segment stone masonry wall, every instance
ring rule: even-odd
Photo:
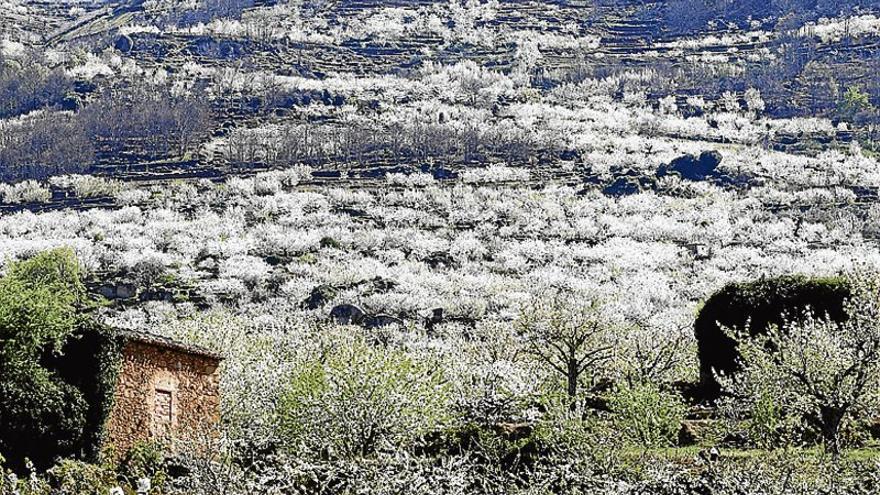
[[[169,445],[172,439],[185,440],[191,435],[207,432],[219,421],[219,386],[218,361],[212,358],[141,342],[129,341],[124,346],[113,408],[106,426],[105,447],[112,447],[117,456],[121,456],[140,441],[160,441]]]

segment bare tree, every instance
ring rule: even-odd
[[[528,351],[547,367],[561,375],[566,382],[566,390],[571,402],[570,407],[572,411],[577,410],[577,401],[579,384],[584,374],[595,374],[602,365],[611,359],[611,332],[613,325],[603,313],[601,302],[595,299],[581,299],[572,293],[559,291],[546,296],[536,298],[524,308],[517,322],[518,327],[526,341]]]
[[[36,53],[27,53],[25,57],[20,60],[8,59],[0,52],[0,118],[4,118],[27,113],[42,108],[57,106],[63,102],[67,92],[73,88],[73,81],[59,68],[50,68],[44,57]]]
[[[75,118],[70,118],[64,115],[50,114],[31,118],[18,125],[0,125],[0,180],[42,179],[57,174],[85,172],[92,163],[94,156],[94,151],[85,133]]]
[[[210,109],[201,97],[177,97],[170,100],[168,108],[169,125],[166,130],[165,135],[176,145],[174,150],[180,158],[192,150],[194,146],[210,126],[212,118]]]
[[[206,133],[212,121],[210,107],[197,95],[175,95],[169,91],[146,87],[132,87],[125,92],[107,93],[81,113],[85,127],[98,146],[111,153],[117,154],[126,151],[142,154],[150,158],[163,158],[169,155],[183,156],[194,148],[199,139]]]
[[[649,382],[654,383],[668,382],[683,365],[686,360],[688,346],[692,343],[691,321],[683,322],[669,321],[658,311],[641,318],[631,318],[626,333],[622,335],[623,342],[620,347],[624,349],[619,367],[622,371],[623,377],[630,385]]]

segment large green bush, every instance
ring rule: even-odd
[[[845,320],[844,302],[852,294],[848,284],[844,278],[810,278],[799,276],[786,276],[745,283],[735,283],[727,285],[710,297],[701,309],[695,322],[695,332],[698,346],[701,380],[706,398],[716,398],[721,390],[714,374],[719,373],[728,375],[737,371],[739,355],[737,351],[737,343],[725,332],[725,328],[747,330],[752,336],[763,334],[772,325],[781,325],[788,319],[800,319],[808,309],[817,315],[827,315],[837,321]]]
[[[47,358],[58,354],[81,320],[78,311],[84,301],[85,291],[81,282],[79,266],[72,251],[61,249],[42,253],[28,260],[11,264],[5,276],[0,279],[0,398],[0,452],[16,467],[20,467],[25,458],[32,460],[38,467],[47,468],[55,456],[77,454],[86,422],[87,404],[80,390],[61,379],[56,373],[43,365]]]
[[[105,495],[114,487],[119,485],[116,472],[107,465],[98,465],[70,459],[66,459],[59,462],[46,473],[49,484],[52,488],[51,493],[55,495]]]
[[[648,448],[668,447],[674,445],[677,434],[685,417],[687,410],[682,398],[676,393],[665,391],[653,383],[620,384],[608,397],[608,404],[613,416],[612,423],[615,431],[622,435],[630,444]]]

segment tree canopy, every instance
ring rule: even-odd
[[[42,252],[31,259],[12,263],[0,281],[0,396],[5,397],[0,403],[0,453],[10,459],[21,461],[27,457],[40,467],[49,463],[55,454],[69,454],[77,446],[84,427],[86,403],[82,393],[44,366],[42,361],[48,355],[60,353],[64,342],[75,332],[85,293],[80,274],[80,267],[72,251],[67,248]]]

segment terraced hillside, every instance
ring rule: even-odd
[[[95,317],[116,327],[155,332],[224,353],[221,433],[209,449],[186,452],[168,493],[212,493],[213,483],[257,493],[389,493],[691,493],[699,483],[740,494],[746,473],[782,494],[790,474],[809,493],[848,493],[874,473],[857,460],[846,485],[813,456],[825,433],[801,416],[756,426],[754,411],[728,410],[710,394],[693,325],[708,298],[734,283],[819,277],[819,286],[880,269],[880,10],[866,2],[782,2],[620,1],[149,0],[133,2],[0,0],[0,256],[8,264],[54,247],[73,249]],[[565,342],[596,357],[592,366],[556,362],[547,352],[561,346],[540,329],[598,329]],[[841,434],[871,460],[877,429],[862,416]],[[771,463],[760,448],[786,446]],[[665,413],[647,427],[635,419]],[[717,461],[716,446],[736,454]]]

